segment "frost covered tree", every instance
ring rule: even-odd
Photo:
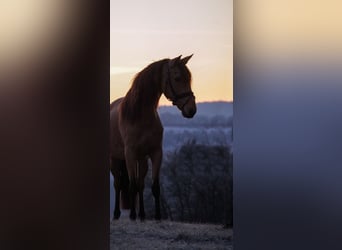
[[[168,209],[165,212],[169,218],[176,220],[194,222],[202,222],[219,223],[228,225],[232,224],[232,161],[229,147],[224,145],[220,146],[213,146],[196,144],[196,141],[192,140],[168,156],[164,161],[162,186],[165,200],[163,205]]]

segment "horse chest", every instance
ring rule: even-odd
[[[135,152],[138,157],[143,157],[148,155],[157,149],[161,149],[162,143],[163,130],[162,126],[155,126],[149,127],[137,127],[134,129],[132,128],[125,131],[124,140],[125,147],[129,147]]]
[[[146,132],[140,136],[140,140],[139,140],[141,145],[153,145],[151,146],[159,145],[162,139],[162,136],[160,132],[152,130]]]

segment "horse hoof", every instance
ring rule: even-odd
[[[130,213],[130,219],[135,221],[136,219],[136,214],[134,213]]]
[[[139,217],[142,223],[145,219],[145,214],[139,214]]]
[[[161,216],[159,215],[155,215],[155,220],[160,221],[161,220]]]
[[[114,220],[120,219],[119,218],[121,214],[120,210],[119,212],[114,212],[114,217],[113,215]]]

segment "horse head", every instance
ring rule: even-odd
[[[177,106],[179,110],[181,110],[183,116],[187,118],[192,118],[195,114],[197,109],[196,106],[195,97],[191,89],[191,74],[189,70],[186,66],[187,63],[192,56],[192,55],[182,58],[180,56],[169,60],[166,66],[165,75],[163,83],[163,93],[168,99],[172,101],[173,105]]]

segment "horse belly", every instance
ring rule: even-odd
[[[112,145],[111,146],[111,152],[110,154],[112,158],[124,160],[125,158],[124,151],[124,147],[122,145],[118,144],[114,144]]]

